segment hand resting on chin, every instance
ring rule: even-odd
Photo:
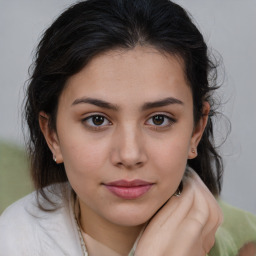
[[[185,177],[183,182],[184,186],[183,190],[180,196],[172,196],[168,201],[157,213],[151,220],[147,226],[139,241],[135,252],[135,256],[157,255],[160,256],[204,256],[210,251],[214,244],[215,240],[215,234],[219,226],[222,222],[223,218],[221,210],[215,198],[204,184],[197,174],[191,170],[189,174]]]

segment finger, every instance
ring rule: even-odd
[[[223,215],[221,210],[216,200],[212,194],[208,189],[203,183],[197,174],[192,174],[195,178],[195,183],[198,187],[197,195],[198,199],[202,193],[203,194],[206,201],[206,206],[208,209],[208,218],[205,225],[203,226],[202,235],[204,240],[203,243],[204,250],[208,253],[213,246],[215,242],[215,234],[218,228],[221,224],[223,220]]]
[[[160,227],[167,225],[172,225],[176,226],[179,225],[188,214],[191,209],[194,199],[194,193],[193,182],[194,182],[192,179],[184,183],[184,187],[181,196],[178,197],[172,196],[166,203],[156,214],[152,219],[150,222],[151,225],[155,223]]]
[[[223,215],[220,207],[216,199],[203,182],[198,175],[194,172],[193,171],[193,175],[195,179],[195,182],[198,186],[199,191],[197,191],[199,196],[200,196],[200,191],[205,199],[208,206],[207,209],[208,207],[209,220],[211,220],[211,222],[215,223],[214,227],[217,226],[217,227],[222,223],[223,219]]]
[[[193,180],[193,185],[194,197],[193,206],[190,211],[188,216],[187,217],[192,220],[197,222],[203,227],[205,226],[209,218],[210,212],[209,206],[207,200],[209,199],[206,196],[208,192],[206,187],[204,186],[199,177],[195,172],[191,172],[190,175],[189,179]]]

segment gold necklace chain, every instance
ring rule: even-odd
[[[86,248],[84,240],[82,234],[80,226],[76,217],[77,216],[73,216],[75,217],[75,220],[79,236],[81,246],[82,250],[84,256],[89,256]]]
[[[73,208],[73,215],[75,222],[79,237],[81,247],[83,255],[84,256],[89,256],[88,251],[87,251],[84,239],[82,233],[79,221],[78,220],[80,213],[80,208],[77,198],[77,197],[74,193],[74,199],[73,203],[74,201]]]

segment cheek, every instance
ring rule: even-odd
[[[168,187],[176,189],[179,183],[183,176],[186,167],[188,155],[189,143],[189,136],[176,136],[172,138],[171,137],[167,140],[162,141],[159,143],[152,143],[150,154],[152,160],[153,159],[152,163],[154,167],[158,172],[157,174],[165,186],[170,186]]]
[[[177,135],[178,136],[172,137],[174,138],[169,138],[156,144],[152,145],[151,150],[151,155],[155,157],[156,162],[160,165],[173,167],[177,167],[186,165],[188,157],[188,153],[190,142],[190,138],[187,136],[183,136],[183,139],[182,137]]]
[[[73,144],[69,143],[69,144],[62,145],[62,151],[66,173],[69,181],[76,194],[91,197],[92,191],[95,191],[95,186],[98,186],[102,181],[103,172],[102,174],[103,167],[106,161],[108,149],[101,144],[103,143],[97,144],[89,142],[91,141],[84,142],[81,140],[73,140]]]
[[[61,152],[64,160],[64,164],[67,172],[68,173],[72,172],[72,175],[90,175],[90,173],[95,173],[96,170],[100,170],[108,158],[108,151],[109,153],[108,144],[104,140],[95,142],[94,140],[90,140],[90,138],[83,138],[79,136],[79,138],[73,137],[65,138],[65,141],[61,145]]]

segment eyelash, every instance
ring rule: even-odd
[[[101,114],[93,114],[83,119],[82,122],[86,127],[90,129],[95,131],[102,130],[112,125],[108,118]],[[162,129],[167,128],[173,125],[177,120],[165,114],[164,114],[158,113],[160,114],[155,114],[146,120],[146,125],[150,126],[151,129],[158,130]],[[161,124],[158,125],[153,123],[153,120],[151,124],[147,124],[149,121],[157,117],[163,119],[163,123],[168,123],[163,125]],[[97,125],[96,123],[95,125],[93,118],[98,118],[102,119],[99,121],[103,121],[102,124]],[[104,123],[108,122],[107,123],[107,124]]]
[[[163,122],[164,123],[168,122],[166,123],[168,124],[162,124],[158,125],[153,123],[154,124],[147,124],[152,127],[149,127],[155,130],[158,130],[167,128],[171,126],[175,123],[176,123],[177,120],[165,114],[158,113],[160,114],[155,114],[148,119],[147,118],[147,123],[150,119],[152,120],[154,118],[158,117],[158,118],[160,117],[164,119]]]
[[[82,122],[86,127],[90,129],[95,131],[104,129],[105,128],[108,126],[112,125],[112,124],[108,119],[108,118],[101,114],[94,114],[92,115],[91,115],[83,119]],[[105,125],[99,124],[101,125],[97,125],[94,123],[93,125],[93,118],[102,118],[104,119],[103,124]],[[107,120],[108,124],[104,124]],[[91,122],[91,124],[88,123]]]

